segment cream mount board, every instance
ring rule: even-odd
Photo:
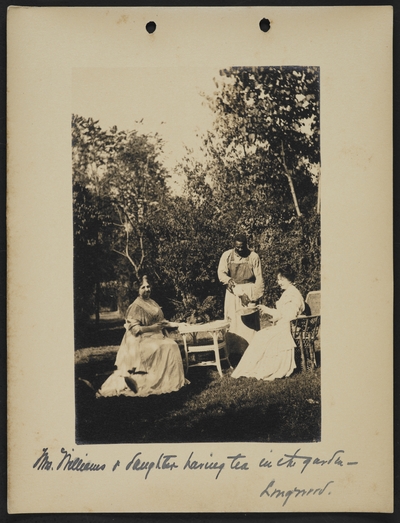
[[[154,8],[55,8],[9,7],[8,12],[8,210],[8,505],[10,513],[106,512],[393,512],[392,254],[392,7],[386,6],[340,7]],[[214,118],[199,101],[199,91],[213,95],[219,71],[236,67],[313,67],[319,70],[320,105],[322,302],[321,411],[321,439],[314,442],[206,442],[78,444],[75,438],[75,411],[71,114],[97,119],[104,128],[128,129],[143,111],[145,132],[153,132],[164,117],[168,129],[167,168],[184,154],[182,142],[196,149],[196,135],[208,131]],[[270,20],[270,30],[264,33],[258,25],[263,18]],[[133,466],[135,455],[148,466],[141,471]],[[152,20],[157,28],[151,35],[145,27]],[[89,461],[98,470],[82,470]]]

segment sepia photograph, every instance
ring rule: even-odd
[[[7,16],[7,301],[7,493],[9,514],[220,513],[238,514],[360,512],[393,512],[393,473],[392,56],[393,8],[387,6],[284,7],[41,7],[11,7]]]
[[[320,87],[318,66],[259,66],[215,70],[204,68],[83,69],[73,71],[72,164],[74,236],[74,284],[76,443],[261,442],[316,442],[321,436],[320,243]]]

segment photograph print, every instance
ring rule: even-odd
[[[315,442],[321,440],[321,257],[320,224],[321,215],[320,94],[319,66],[262,66],[258,67],[193,68],[185,67],[106,69],[75,68],[72,77],[72,182],[74,233],[75,435],[76,444],[244,442]]]

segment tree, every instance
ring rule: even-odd
[[[98,320],[102,285],[108,281],[117,279],[119,283],[119,307],[122,312],[133,295],[133,286],[143,271],[152,274],[157,272],[154,260],[157,253],[157,242],[151,232],[151,223],[157,221],[160,209],[165,207],[170,196],[166,181],[168,173],[159,160],[163,144],[158,135],[141,134],[137,131],[118,131],[116,126],[104,132],[95,120],[72,115],[72,153],[74,193],[75,282],[85,281],[85,285],[75,287],[77,303],[87,303],[87,309],[91,311],[87,294],[94,284],[94,308]]]
[[[296,68],[270,67],[266,68],[235,68],[220,72],[224,79],[215,98],[209,98],[210,106],[216,114],[214,131],[206,136],[205,145],[214,168],[211,172],[215,187],[233,196],[236,205],[238,200],[246,200],[246,204],[260,199],[266,206],[271,219],[277,221],[289,219],[294,213],[298,216],[310,210],[310,196],[316,198],[317,190],[315,170],[319,163],[319,77],[317,68]]]
[[[156,135],[140,135],[135,131],[127,133],[123,132],[117,134],[112,159],[102,182],[103,191],[109,195],[112,211],[114,229],[112,237],[112,250],[127,259],[133,268],[137,280],[144,269],[148,271],[152,269],[152,257],[153,243],[149,235],[150,223],[156,219],[159,209],[169,197],[169,190],[166,184],[167,172],[158,159],[162,151],[163,141]]]
[[[222,309],[223,290],[218,281],[217,274],[217,269],[220,253],[220,248],[226,241],[224,233],[219,227],[211,206],[206,202],[196,202],[185,197],[175,197],[170,203],[168,211],[163,214],[164,220],[157,224],[158,250],[157,264],[163,283],[173,290],[174,299],[183,304],[186,310],[200,308],[206,298],[210,308],[210,313],[215,314]],[[223,237],[223,242],[218,241]]]
[[[117,131],[116,127],[112,128],[108,133],[102,130],[98,123],[91,118],[86,118],[73,114],[71,123],[72,131],[72,158],[73,182],[79,184],[98,195],[101,193],[101,180],[104,174],[107,164],[110,160],[114,146],[115,135]]]
[[[318,213],[319,151],[319,73],[317,68],[305,67],[261,67],[257,68],[234,68],[220,72],[221,80],[216,83],[217,91],[213,97],[208,97],[209,105],[216,115],[213,128],[204,138],[204,149],[207,155],[207,162],[203,169],[192,169],[187,178],[186,194],[190,198],[203,198],[212,206],[214,215],[220,217],[220,225],[223,230],[230,230],[232,234],[240,230],[247,233],[253,246],[258,250],[264,259],[267,295],[273,295],[276,290],[270,268],[288,261],[298,268],[303,286],[319,287],[319,241],[320,229]],[[311,277],[305,276],[308,270]]]
[[[109,157],[109,151],[112,146],[112,137],[103,131],[95,120],[91,118],[87,119],[76,115],[72,115],[72,163],[73,185],[74,235],[74,273],[75,317],[78,321],[80,317],[84,322],[90,314],[95,313],[97,322],[99,321],[101,291],[100,286],[102,281],[111,278],[112,270],[112,262],[108,256],[107,236],[106,232],[110,225],[107,198],[102,194],[101,182]]]

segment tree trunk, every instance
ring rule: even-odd
[[[100,284],[97,280],[95,290],[95,313],[96,325],[99,325],[100,317]]]
[[[282,160],[285,172],[284,173],[288,179],[289,184],[294,204],[297,214],[299,217],[302,215],[300,210],[299,207],[296,195],[295,190],[290,172],[287,167],[285,159],[285,156],[283,142],[281,142],[282,154]]]
[[[97,276],[96,275],[95,294],[95,315],[96,325],[99,325],[100,319],[100,287],[99,274],[99,270],[100,269],[96,268]],[[100,246],[99,235],[99,230],[97,230],[96,239],[96,252],[98,256],[99,254],[99,249],[100,251],[99,244]]]
[[[286,174],[286,175],[288,179],[294,203],[296,210],[298,216],[301,216],[301,213],[299,208],[297,199],[294,187],[291,176],[288,171]]]
[[[321,212],[321,175],[319,171],[318,180],[318,184],[317,203],[317,214],[320,214]]]

